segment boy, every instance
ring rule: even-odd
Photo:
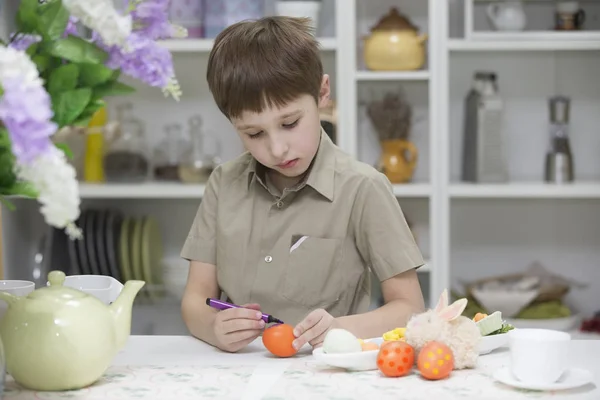
[[[192,335],[225,351],[237,352],[258,337],[265,326],[259,309],[294,326],[294,347],[299,348],[308,343],[314,347],[321,345],[328,330],[335,327],[344,328],[363,338],[375,337],[390,329],[404,325],[411,314],[423,310],[423,298],[415,270],[424,263],[386,177],[369,166],[354,159],[336,147],[320,126],[319,107],[326,106],[330,93],[329,77],[323,73],[318,44],[310,31],[307,20],[283,17],[269,17],[254,21],[245,21],[226,28],[216,39],[208,61],[207,80],[216,103],[235,128],[247,152],[234,160],[220,165],[211,176],[181,255],[192,262],[182,303],[183,318]],[[373,269],[381,283],[385,305],[369,313],[370,289],[369,268]],[[221,297],[245,307],[220,311],[207,307],[205,300],[209,297]]]

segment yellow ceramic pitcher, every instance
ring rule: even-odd
[[[415,169],[418,157],[418,151],[415,145],[410,141],[402,139],[390,139],[381,142],[382,148],[382,152],[379,163],[379,170],[387,176],[391,183],[404,183],[411,180]]]

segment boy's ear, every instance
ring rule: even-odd
[[[329,102],[331,91],[331,89],[329,75],[325,74],[324,73],[322,80],[319,96],[319,102],[318,106],[321,107],[327,107]]]

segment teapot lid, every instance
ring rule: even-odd
[[[48,275],[48,279],[50,286],[40,288],[30,293],[27,297],[32,299],[55,298],[59,298],[63,300],[81,299],[89,296],[85,293],[80,291],[63,285],[66,276],[63,271],[56,270],[50,272]]]
[[[407,30],[418,31],[418,27],[412,24],[410,20],[404,15],[400,13],[396,7],[391,7],[390,11],[380,19],[376,25],[370,31],[395,30]]]

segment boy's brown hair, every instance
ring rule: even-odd
[[[242,21],[228,27],[217,36],[208,60],[207,81],[216,103],[223,114],[229,119],[239,117],[244,111],[261,112],[267,107],[280,107],[304,94],[311,95],[318,102],[323,73],[323,69],[318,42],[312,34],[308,19],[276,16],[249,21]]]

